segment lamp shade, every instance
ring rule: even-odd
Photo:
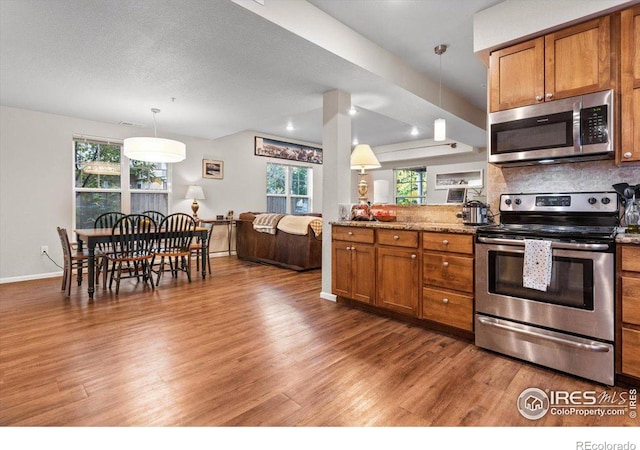
[[[445,119],[439,118],[434,121],[434,141],[445,141],[446,139],[446,123]]]
[[[148,162],[156,162],[173,163],[183,161],[186,157],[186,145],[178,141],[168,139],[153,137],[135,137],[124,139],[124,154],[130,159]]]
[[[205,197],[204,192],[202,187],[197,185],[192,185],[188,187],[185,197],[187,199],[201,200],[205,199]]]
[[[354,149],[351,154],[350,160],[351,168],[352,170],[361,169],[372,169],[381,167],[381,165],[377,159],[373,151],[369,145],[365,144],[358,144]]]

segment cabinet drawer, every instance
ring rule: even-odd
[[[640,331],[624,328],[622,328],[622,373],[630,375],[640,378],[640,351],[637,350],[640,348]]]
[[[390,245],[402,247],[414,248],[418,247],[418,231],[406,231],[382,229],[377,229],[377,243],[383,245]]]
[[[427,288],[423,288],[423,298],[422,317],[434,321],[469,331],[473,331],[473,297],[465,295],[454,294],[450,292]]]
[[[474,285],[474,261],[473,257],[455,256],[440,253],[424,252],[423,273],[423,280],[425,285],[430,285],[472,293]]]
[[[473,236],[469,235],[449,233],[443,233],[423,232],[423,249],[428,250],[443,251],[468,254],[473,254]]]
[[[640,272],[640,246],[625,246],[621,246],[621,251],[622,271],[633,271]]]
[[[369,228],[363,228],[338,226],[334,226],[332,229],[332,240],[341,240],[354,242],[367,243],[374,244],[374,230]]]
[[[622,318],[623,322],[638,325],[640,325],[640,278],[634,278],[622,276],[621,279],[622,305]]]

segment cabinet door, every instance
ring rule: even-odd
[[[605,16],[575,26],[563,29],[545,36],[545,101],[559,99],[612,88],[611,59],[611,16]]]
[[[353,243],[351,247],[351,262],[352,266],[351,273],[352,291],[351,298],[362,302],[373,303],[375,291],[375,251],[373,246]]]
[[[620,157],[620,161],[640,161],[640,5],[622,12],[621,19],[621,92],[622,113],[621,128],[622,133]]]
[[[376,305],[416,317],[418,311],[419,289],[419,259],[417,250],[402,250],[391,248],[377,248],[377,286]]]
[[[494,112],[537,103],[544,101],[544,38],[539,38],[493,52],[490,56],[490,71],[489,75],[490,89],[490,112]]]
[[[334,241],[332,244],[332,294],[349,298],[351,297],[351,259],[352,255],[351,248],[351,243],[343,241]]]

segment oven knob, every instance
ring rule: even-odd
[[[512,201],[512,200],[508,198],[505,200],[505,204],[507,205],[511,205]]]
[[[588,203],[592,205],[595,205],[593,204],[597,203],[597,199],[593,197],[591,197],[588,199]]]
[[[521,199],[517,198],[515,200],[515,204],[518,205],[522,204],[521,203]]]
[[[605,204],[605,205],[610,203],[611,201],[612,200],[608,197],[603,197],[601,200],[602,203]]]

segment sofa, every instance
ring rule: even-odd
[[[322,260],[321,214],[309,214],[304,216],[294,215],[280,215],[251,212],[242,212],[236,223],[236,252],[239,259],[275,265],[284,268],[300,271],[320,268]],[[294,224],[297,228],[288,228],[285,224]],[[310,222],[307,226],[305,222]]]

